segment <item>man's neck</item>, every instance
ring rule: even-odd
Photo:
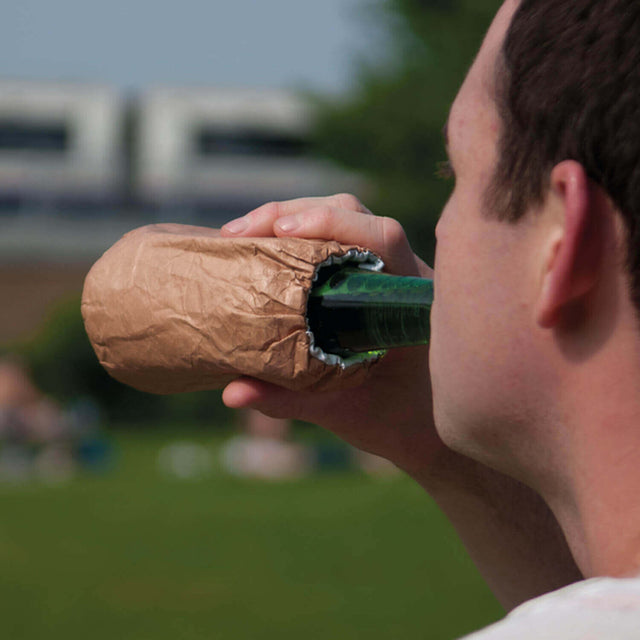
[[[606,575],[620,576],[640,573],[640,347],[630,334],[624,335],[618,344],[604,350],[588,362],[577,364],[572,380],[569,400],[565,405],[563,427],[569,442],[563,475],[568,489],[548,500],[566,535],[571,551],[585,576]]]

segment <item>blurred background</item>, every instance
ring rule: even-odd
[[[387,638],[401,635],[450,640],[503,615],[442,516],[422,490],[381,461],[358,453],[312,425],[283,423],[225,409],[217,392],[160,397],[139,393],[111,380],[98,365],[84,332],[79,307],[83,279],[92,263],[125,232],[143,224],[172,221],[216,227],[268,200],[351,191],[375,212],[402,220],[415,250],[430,262],[433,252],[433,227],[451,186],[436,177],[438,162],[444,159],[441,130],[451,102],[499,2],[484,0],[326,0],[322,2],[189,0],[161,5],[147,0],[77,1],[24,0],[5,6],[0,27],[0,496],[0,611],[5,632],[17,638],[63,637],[128,638]]]

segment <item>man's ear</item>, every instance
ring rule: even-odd
[[[598,280],[604,251],[605,232],[601,198],[594,191],[599,188],[590,183],[583,166],[574,161],[568,160],[557,164],[551,172],[547,206],[553,208],[554,221],[545,240],[542,283],[536,309],[536,320],[542,328],[552,328],[562,321],[564,311],[574,307],[577,302],[591,291]]]

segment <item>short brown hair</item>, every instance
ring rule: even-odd
[[[627,256],[635,304],[640,310],[640,3],[636,0],[522,0],[512,19],[496,69],[495,98],[502,125],[498,149],[499,157],[493,182],[487,194],[490,207],[504,220],[517,221],[530,206],[542,203],[553,166],[566,159],[578,161],[591,179],[604,189],[624,218],[628,233]]]

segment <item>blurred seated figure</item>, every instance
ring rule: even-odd
[[[75,410],[65,411],[52,399],[43,394],[33,383],[25,365],[16,358],[0,358],[0,481],[24,481],[35,477],[45,481],[58,482],[70,478],[79,465],[85,466],[83,454],[90,444],[96,450],[96,443],[101,442],[101,463],[109,451],[102,440],[96,436],[97,419],[87,421],[87,413]],[[92,463],[96,457],[94,453]]]
[[[222,464],[227,471],[235,475],[269,479],[285,479],[298,478],[311,472],[313,463],[310,451],[303,445],[294,443],[288,439],[290,434],[290,421],[272,418],[253,410],[248,410],[242,413],[244,433],[233,437],[222,448]]]
[[[5,359],[0,362],[0,440],[2,444],[0,451],[0,480],[19,481],[27,480],[34,472],[49,480],[65,479],[71,474],[73,466],[72,453],[63,441],[65,430],[65,416],[58,405],[39,391],[32,382],[24,365],[17,360]]]
[[[310,444],[295,443],[291,439],[291,424],[289,420],[271,418],[255,410],[248,410],[242,413],[244,433],[231,438],[222,448],[222,464],[227,471],[235,475],[269,479],[292,479],[315,473],[337,472],[359,470],[371,475],[384,476],[396,474],[397,469],[393,464],[384,459],[354,448],[339,441],[326,441]]]
[[[7,360],[0,360],[0,439],[5,440],[21,440],[26,434],[27,426],[24,419],[24,412],[25,408],[32,406],[38,401],[38,393],[22,366],[17,361]]]

